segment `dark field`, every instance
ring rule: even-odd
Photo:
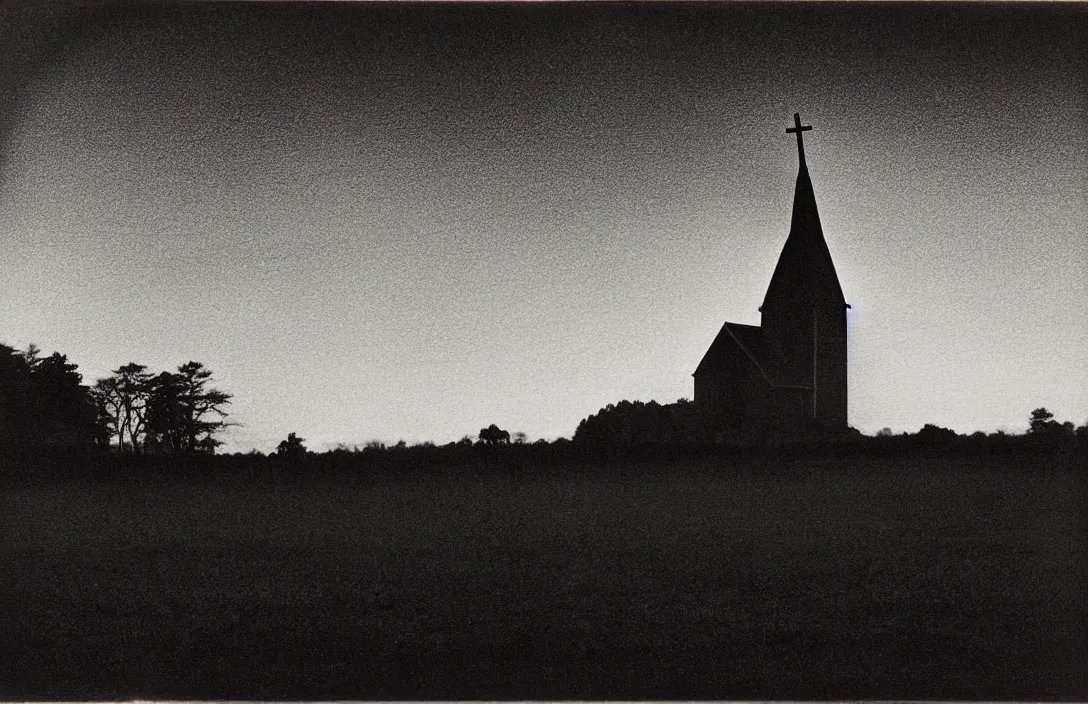
[[[293,698],[765,698],[1086,699],[1086,642],[1085,474],[1067,459],[1004,458],[768,460],[583,471],[550,469],[524,474],[322,476],[314,479],[199,477],[46,483],[2,492],[4,601],[14,618],[0,671],[5,698]]]

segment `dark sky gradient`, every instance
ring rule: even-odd
[[[1080,423],[1088,418],[1088,7],[1081,5],[499,5],[206,3],[106,9],[97,6],[3,7],[2,41],[11,48],[0,76],[0,235],[0,341],[67,352],[90,380],[132,359],[162,370],[196,358],[236,397],[229,449],[269,448],[293,430],[314,446],[371,439],[449,441],[493,422],[532,437],[570,435],[580,418],[623,398],[667,402],[692,395],[691,373],[724,320],[752,324],[787,232],[796,165],[795,140],[784,132],[796,110],[809,125],[806,150],[826,236],[851,310],[850,424],[866,432],[936,423],[962,431],[1021,428],[1037,405]]]

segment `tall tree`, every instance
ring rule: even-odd
[[[28,368],[32,370],[41,360],[41,350],[35,343],[30,343],[25,350],[21,354]]]
[[[207,388],[213,373],[200,362],[190,361],[178,367],[177,379],[180,386],[180,420],[185,450],[213,452],[215,448],[222,444],[214,435],[229,426],[225,420],[228,414],[223,407],[230,404],[232,395],[214,388]]]
[[[1041,435],[1052,431],[1053,427],[1059,425],[1054,419],[1054,414],[1049,411],[1044,407],[1033,409],[1029,419],[1029,433],[1035,435]]]
[[[0,441],[3,445],[12,447],[27,444],[29,440],[27,434],[29,430],[27,421],[31,403],[30,380],[30,369],[23,353],[12,347],[0,344]]]
[[[122,423],[124,403],[118,389],[118,383],[116,377],[111,377],[97,379],[91,390],[92,397],[98,410],[101,423],[106,430],[107,438],[107,448],[111,443],[113,438],[117,437],[117,445],[120,450],[123,446],[123,436]]]
[[[113,376],[97,381],[94,388],[100,404],[113,416],[112,429],[118,440],[118,449],[125,450],[127,437],[128,448],[135,452],[140,451],[147,418],[147,407],[152,388],[152,377],[146,366],[135,363],[129,363],[112,372]]]
[[[98,434],[97,414],[90,390],[82,384],[82,375],[77,371],[78,367],[64,355],[55,352],[47,357],[41,357],[39,348],[31,343],[24,352],[0,343],[0,445],[7,447],[77,450],[91,448]]]
[[[213,452],[221,443],[214,435],[228,426],[224,407],[230,403],[231,395],[208,386],[213,373],[198,362],[190,361],[178,367],[177,373],[165,372],[153,377],[143,365],[131,363],[114,371],[113,376],[98,380],[94,389],[100,406],[111,419],[112,434],[118,438],[118,447],[166,452]]]
[[[87,386],[82,384],[82,375],[77,371],[78,365],[69,361],[66,355],[55,352],[48,357],[33,360],[30,364],[30,374],[33,411],[41,443],[52,446],[89,447],[94,443],[97,433],[97,414]]]
[[[177,374],[163,371],[151,380],[151,387],[147,407],[147,421],[145,433],[145,445],[148,450],[162,452],[179,452],[186,449],[185,406],[183,399],[185,394],[184,378]]]

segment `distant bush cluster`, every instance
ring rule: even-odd
[[[1077,428],[1070,422],[1059,423],[1046,408],[1037,408],[1030,413],[1027,434],[1011,434],[999,431],[989,434],[978,432],[963,436],[948,428],[926,423],[918,432],[894,434],[888,427],[881,430],[873,437],[865,436],[855,430],[834,435],[815,433],[807,436],[784,438],[724,437],[698,413],[694,403],[682,398],[673,404],[663,404],[624,401],[609,405],[581,421],[573,438],[577,446],[603,448],[631,448],[655,446],[749,447],[770,445],[800,450],[845,445],[871,449],[948,448],[954,447],[999,450],[1022,448],[1088,448],[1088,422]]]
[[[1067,450],[1079,447],[1088,450],[1088,424],[1077,429],[1070,423],[1058,424],[1045,408],[1033,410],[1030,429],[1026,434],[980,433],[961,435],[950,429],[926,423],[918,432],[896,434],[886,428],[869,437],[855,431],[829,436],[814,435],[770,442],[724,440],[713,435],[690,401],[682,398],[673,404],[622,401],[608,406],[580,421],[573,439],[527,441],[524,433],[511,434],[494,424],[480,430],[477,437],[468,435],[442,446],[427,442],[410,446],[403,441],[391,446],[373,440],[360,447],[343,445],[323,453],[308,453],[294,433],[281,443],[274,457],[308,463],[312,467],[346,466],[359,467],[421,467],[447,464],[464,468],[472,465],[513,467],[557,461],[594,464],[610,460],[667,459],[708,453],[783,451],[802,454],[832,452],[912,452],[916,450],[1002,452],[1024,450]],[[264,456],[255,452],[246,456],[258,461]]]
[[[886,445],[890,443],[903,443],[919,445],[952,445],[1006,447],[1014,446],[1033,447],[1051,447],[1055,448],[1080,446],[1088,448],[1088,422],[1078,428],[1071,422],[1060,422],[1053,420],[1053,414],[1045,408],[1036,408],[1029,416],[1028,431],[1024,434],[1012,434],[999,430],[990,434],[979,431],[969,434],[961,435],[950,429],[926,423],[916,434],[904,432],[897,435],[888,428],[881,429],[873,439]]]
[[[696,409],[695,404],[682,397],[674,404],[661,405],[654,401],[646,402],[625,400],[608,406],[582,420],[577,427],[573,438],[575,442],[588,445],[623,446],[642,444],[694,444],[708,441],[709,429]]]

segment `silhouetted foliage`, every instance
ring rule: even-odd
[[[111,426],[114,434],[117,438],[119,450],[141,451],[147,417],[148,404],[152,391],[152,376],[144,365],[131,362],[112,372],[113,376],[97,380],[94,389],[99,401],[113,419]]]
[[[1083,448],[1088,449],[1088,421],[1086,421],[1084,425],[1075,428],[1074,435],[1077,444]]]
[[[494,423],[486,428],[480,430],[479,437],[481,441],[489,445],[506,444],[510,444],[510,435],[508,431],[500,429]]]
[[[68,361],[66,356],[55,352],[48,357],[40,358],[40,350],[33,344],[22,352],[0,343],[0,446],[44,449],[85,450],[93,448],[103,434],[95,401],[77,370],[79,366]]]
[[[189,452],[211,452],[222,443],[214,435],[228,426],[224,419],[229,415],[222,408],[230,403],[231,395],[214,388],[207,388],[213,373],[200,362],[191,361],[179,366],[176,374],[160,375],[167,383],[164,389],[164,400],[167,411],[163,417],[168,423],[167,430],[172,437],[176,438],[177,449]]]
[[[574,437],[576,443],[598,446],[627,446],[643,444],[690,444],[705,442],[710,434],[705,421],[699,414],[694,403],[682,398],[674,404],[662,405],[656,402],[622,401],[617,404],[611,404],[582,420],[577,427]]]
[[[953,442],[959,437],[953,430],[931,424],[925,424],[916,435],[917,440],[927,444],[948,443]]]
[[[1044,406],[1033,410],[1029,419],[1029,434],[1040,434],[1050,432],[1052,427],[1057,424],[1053,419],[1053,413],[1049,412]]]
[[[926,423],[916,434],[894,434],[886,427],[869,439],[854,431],[831,438],[825,434],[774,442],[752,442],[724,434],[697,411],[695,404],[683,398],[670,405],[624,401],[609,405],[579,422],[573,441],[563,438],[528,442],[525,433],[510,434],[493,423],[480,431],[476,444],[469,435],[440,447],[429,441],[410,446],[403,440],[389,447],[374,439],[361,448],[341,445],[321,455],[310,454],[294,432],[277,446],[276,457],[292,459],[307,457],[306,467],[319,466],[321,456],[336,465],[387,469],[447,466],[453,469],[518,470],[533,465],[570,462],[595,467],[618,461],[649,461],[691,453],[784,451],[789,453],[896,452],[1006,452],[1041,450],[1059,452],[1088,450],[1088,422],[1078,428],[1071,422],[1058,422],[1046,408],[1032,410],[1027,435],[976,432],[962,437],[950,429]],[[225,408],[232,396],[210,386],[212,373],[198,362],[187,362],[173,372],[149,373],[144,365],[129,362],[88,389],[74,364],[57,352],[45,358],[33,344],[24,351],[0,344],[0,448],[62,448],[82,451],[115,446],[142,456],[124,461],[153,467],[156,455],[186,453],[200,466],[221,442],[214,436],[227,426]],[[239,466],[252,468],[262,465],[263,454],[237,455]]]
[[[276,455],[282,458],[289,459],[297,459],[307,454],[307,450],[304,445],[304,439],[299,437],[292,431],[285,440],[281,441],[277,447]]]
[[[1044,407],[1040,407],[1033,410],[1029,418],[1029,427],[1028,434],[1031,439],[1038,443],[1049,444],[1057,444],[1067,442],[1076,442],[1076,429],[1071,422],[1061,423],[1053,419],[1054,415]]]
[[[113,371],[113,376],[97,380],[94,389],[94,397],[111,437],[116,437],[118,449],[170,453],[213,452],[221,443],[214,435],[226,427],[224,406],[230,403],[231,395],[207,386],[213,373],[198,362],[190,361],[178,367],[177,373],[165,372],[153,377],[144,365],[131,363]]]
[[[164,371],[150,381],[151,392],[147,403],[147,423],[145,445],[148,449],[161,452],[181,452],[186,449],[184,438],[183,383],[180,375]]]

